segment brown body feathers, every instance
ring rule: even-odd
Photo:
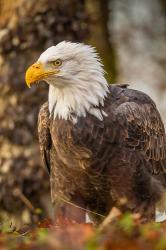
[[[84,208],[103,215],[107,215],[112,206],[118,205],[121,198],[125,198],[127,202],[125,206],[128,210],[135,212],[140,212],[144,218],[152,218],[154,215],[154,209],[156,202],[160,199],[165,180],[164,175],[166,172],[166,139],[164,127],[159,113],[153,101],[144,93],[121,86],[109,86],[110,92],[106,99],[102,110],[107,114],[102,122],[88,113],[86,117],[80,117],[75,124],[67,120],[49,118],[48,103],[45,103],[40,109],[38,126],[40,147],[43,160],[50,174],[52,200],[56,207],[65,207],[65,201],[71,202]],[[100,216],[95,215],[93,220],[100,221]]]

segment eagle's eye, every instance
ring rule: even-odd
[[[55,66],[60,66],[62,64],[62,60],[60,59],[58,59],[54,61],[51,63]]]

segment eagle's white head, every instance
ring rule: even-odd
[[[98,55],[93,47],[80,43],[76,43],[63,41],[55,46],[52,46],[42,53],[36,63],[29,67],[26,73],[26,82],[29,87],[34,83],[43,80],[49,84],[49,95],[48,99],[50,116],[54,115],[54,118],[70,119],[76,122],[78,116],[86,116],[87,111],[88,112],[94,115],[99,119],[102,120],[105,113],[98,109],[103,103],[108,91],[108,85],[104,76],[103,66]]]

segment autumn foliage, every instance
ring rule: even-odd
[[[113,209],[111,213],[104,223],[97,227],[90,223],[83,224],[79,224],[65,220],[55,224],[50,219],[46,219],[34,226],[27,226],[24,228],[17,230],[14,226],[7,223],[1,224],[0,241],[0,249],[24,250],[28,249],[29,250],[64,250],[62,249],[71,250],[83,250],[81,249],[90,250],[119,250],[123,249],[130,250],[162,250],[166,249],[166,223],[157,223],[153,222],[142,224],[138,214],[132,215],[128,213],[122,215],[117,209]]]

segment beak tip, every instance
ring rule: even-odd
[[[31,89],[31,84],[25,79],[25,82],[29,89],[30,87]]]
[[[34,63],[33,65],[29,66],[30,67],[26,70],[25,77],[25,82],[29,89],[30,87],[31,89],[31,85],[37,81],[41,76],[43,72],[42,70],[43,70],[41,65],[38,63]]]

